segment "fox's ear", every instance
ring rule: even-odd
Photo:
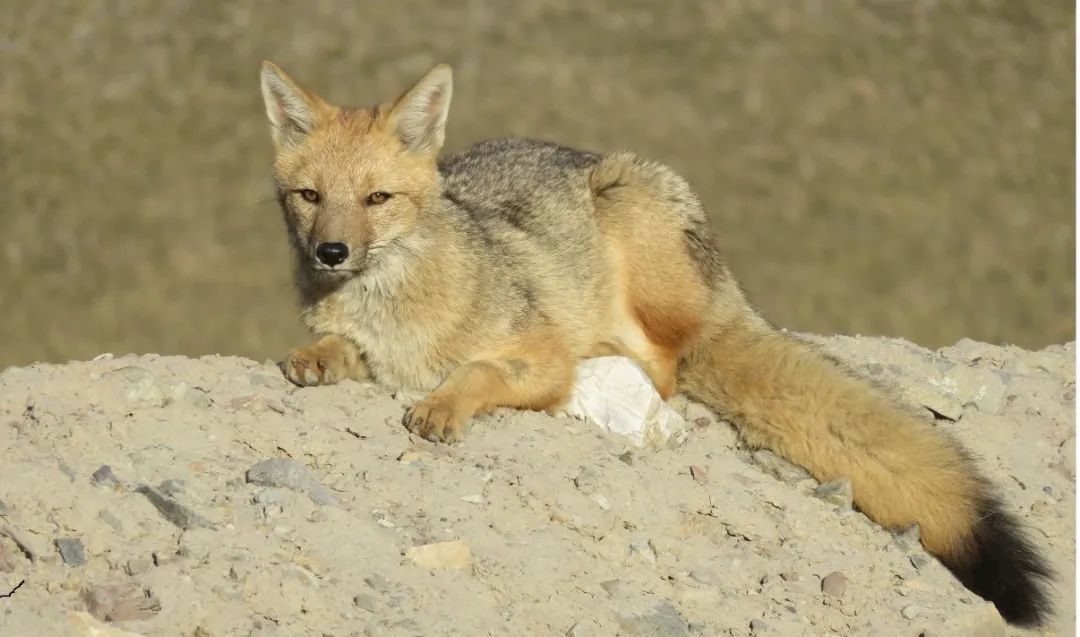
[[[443,146],[445,129],[452,92],[452,70],[447,64],[440,64],[429,71],[416,85],[397,100],[393,107],[392,112],[398,136],[406,147],[415,152],[436,154]]]
[[[297,143],[309,134],[315,127],[323,104],[321,99],[303,89],[277,66],[268,61],[263,61],[261,73],[261,88],[275,146]]]

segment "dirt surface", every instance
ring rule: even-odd
[[[693,425],[682,443],[657,451],[628,448],[626,441],[585,422],[506,410],[478,421],[463,444],[449,448],[414,439],[399,423],[411,396],[393,396],[377,386],[349,381],[336,387],[298,389],[285,382],[272,362],[216,357],[105,356],[96,361],[6,369],[0,376],[0,593],[24,584],[0,602],[0,634],[11,637],[75,634],[220,636],[363,635],[654,635],[807,635],[1005,635],[996,611],[964,589],[907,537],[895,537],[849,509],[841,492],[822,500],[800,469],[739,447],[731,427],[678,397],[671,402]],[[1074,622],[1074,344],[1027,352],[966,341],[933,353],[901,340],[813,336],[829,351],[945,417],[937,423],[969,446],[1060,572],[1057,614],[1043,631],[1007,630],[1010,635],[1073,635]]]
[[[492,136],[529,135],[602,152],[628,148],[675,167],[699,190],[737,275],[771,321],[807,332],[901,336],[933,348],[967,337],[1034,348],[1075,339],[1074,3],[1063,0],[682,0],[659,7],[655,0],[467,0],[330,0],[268,4],[257,0],[118,2],[4,0],[13,19],[0,20],[0,299],[19,307],[0,316],[0,366],[88,358],[102,351],[197,355],[220,352],[260,359],[281,355],[304,337],[290,291],[287,241],[270,184],[271,145],[257,78],[264,57],[332,100],[358,106],[392,98],[438,61],[454,65],[455,80],[447,140],[449,151]]]

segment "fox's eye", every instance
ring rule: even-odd
[[[371,193],[367,199],[367,203],[371,205],[379,205],[384,203],[391,198],[391,194],[389,193],[379,191],[377,192]]]
[[[303,189],[299,191],[302,198],[306,201],[312,203],[319,203],[320,199],[321,199],[320,195],[317,191],[310,189]]]

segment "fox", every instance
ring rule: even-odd
[[[734,425],[747,448],[769,450],[806,469],[817,480],[851,479],[855,507],[884,529],[919,527],[921,543],[969,589],[994,604],[1007,622],[1028,627],[1044,621],[1051,610],[1049,589],[1054,573],[969,452],[915,408],[797,335],[773,326],[752,304],[731,271],[699,196],[675,170],[629,151],[591,152],[529,138],[490,139],[444,156],[442,152],[453,86],[451,66],[438,64],[398,97],[369,107],[334,106],[296,82],[272,62],[263,61],[260,78],[273,149],[272,177],[287,231],[300,314],[315,342],[289,351],[282,363],[284,375],[301,388],[353,379],[423,395],[403,412],[404,428],[436,443],[460,442],[474,417],[502,408],[554,412],[569,398],[579,362],[597,356],[624,356],[638,364],[665,401],[680,391]]]

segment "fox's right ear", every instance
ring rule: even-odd
[[[271,124],[272,137],[276,147],[297,143],[307,136],[315,127],[324,104],[320,98],[304,90],[283,71],[271,62],[264,60],[261,72],[261,88],[268,118]]]

